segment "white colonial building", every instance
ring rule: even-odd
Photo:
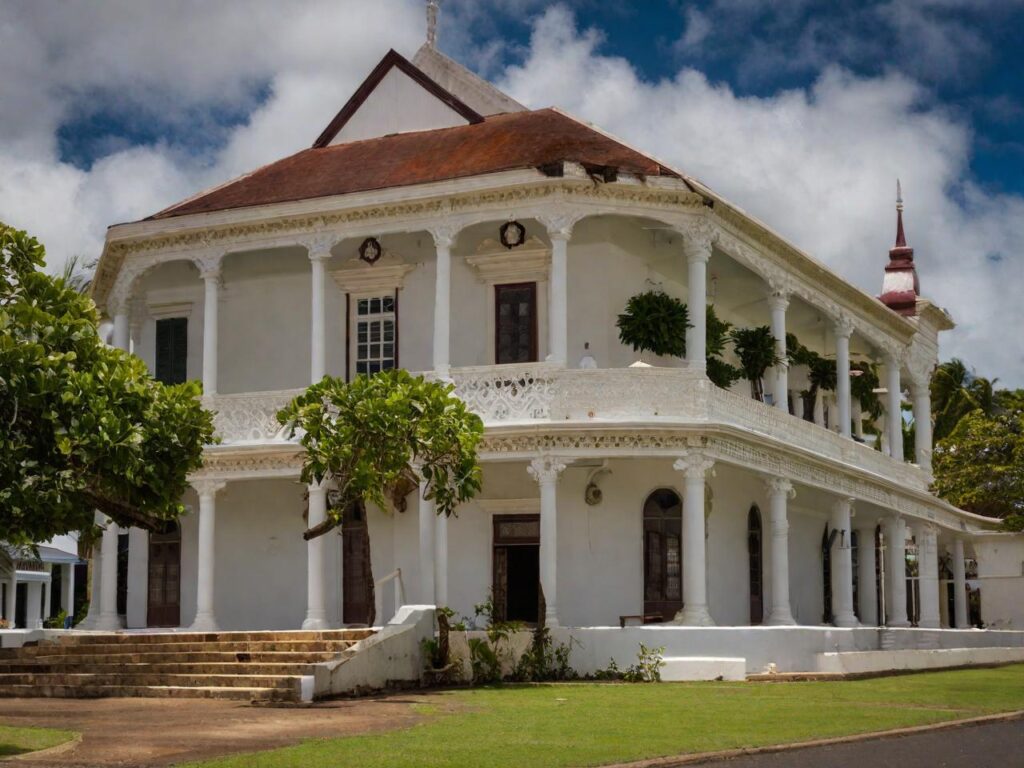
[[[498,615],[533,623],[542,586],[548,626],[586,628],[641,624],[749,627],[753,625],[969,627],[966,563],[1002,546],[1010,598],[980,606],[983,621],[1021,628],[1019,548],[989,520],[960,511],[931,494],[929,375],[937,363],[938,333],[953,327],[946,313],[918,294],[912,251],[901,240],[891,254],[882,300],[853,286],[699,181],[556,109],[529,110],[437,51],[431,39],[411,61],[389,52],[310,148],[138,221],[111,227],[92,290],[113,324],[113,343],[140,356],[164,382],[200,379],[219,434],[184,501],[192,512],[159,536],[109,525],[97,549],[90,626],[294,629],[356,625],[389,619],[400,602],[446,605],[465,615],[491,594]],[[348,378],[397,367],[445,380],[484,421],[482,493],[447,520],[412,493],[405,511],[377,509],[308,544],[301,533],[324,517],[326,489],[299,485],[300,447],[284,438],[274,415],[291,397],[326,374]],[[749,381],[718,389],[705,372],[705,303],[737,327],[770,325],[782,356],[787,332],[837,365],[837,387],[807,403],[808,370],[781,364],[767,376],[765,401],[752,399]],[[688,359],[645,359],[619,341],[616,320],[631,296],[656,288],[689,305]],[[879,363],[886,417],[870,425],[851,395],[851,362]],[[116,548],[119,534],[129,536],[126,613],[118,614]],[[909,396],[918,428],[914,461],[905,461],[900,406]]]

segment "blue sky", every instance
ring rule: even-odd
[[[877,294],[893,229],[895,177],[904,179],[909,239],[916,249],[924,292],[949,309],[960,326],[945,338],[942,356],[961,355],[982,373],[1024,385],[1024,347],[1013,332],[1024,323],[1018,296],[1024,285],[1024,54],[1016,37],[1024,27],[1024,0],[893,0],[886,2],[731,0],[608,2],[592,0],[443,0],[439,47],[532,107],[559,106],[696,176],[870,293]],[[284,4],[270,0],[121,0],[66,4],[12,0],[0,12],[0,218],[36,232],[47,244],[53,269],[73,254],[94,259],[109,224],[143,217],[181,198],[310,145],[329,119],[389,47],[411,56],[425,37],[423,0],[308,0]]]

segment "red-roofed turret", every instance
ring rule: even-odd
[[[904,316],[914,316],[916,312],[916,305],[920,290],[914,262],[914,248],[907,247],[902,216],[903,210],[900,182],[897,180],[897,230],[895,246],[889,251],[889,263],[885,268],[882,290],[881,301],[893,310]]]

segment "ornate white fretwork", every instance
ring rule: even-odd
[[[535,236],[531,236],[521,246],[511,250],[504,247],[498,241],[489,238],[482,241],[473,254],[466,256],[466,262],[475,269],[484,283],[489,284],[520,282],[543,282],[548,280],[551,257],[550,247]]]
[[[253,442],[271,442],[283,440],[283,427],[277,422],[276,413],[303,390],[287,390],[240,394],[218,395],[203,398],[203,406],[215,412],[214,422],[215,432],[222,441],[228,443]]]
[[[486,421],[491,420],[497,422],[532,420],[545,420],[550,418],[552,402],[557,392],[556,385],[557,367],[540,364],[529,364],[459,369],[451,373],[456,385],[456,394],[466,403],[468,408],[482,417]]]

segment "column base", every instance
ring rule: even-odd
[[[937,620],[921,620],[918,624],[918,628],[925,629],[938,629],[942,628],[940,622]]]
[[[884,625],[889,628],[910,628],[912,624],[908,621],[904,620],[905,621],[891,621]]]
[[[700,626],[704,627],[715,626],[714,622],[710,616],[706,606],[699,606],[692,608],[685,608],[679,611],[671,623],[676,625],[689,626]]]
[[[769,626],[795,626],[797,623],[789,611],[785,612],[776,612],[769,615],[764,623]]]
[[[98,631],[116,631],[122,629],[123,625],[120,616],[116,614],[107,613],[99,615],[89,628]]]
[[[325,617],[321,616],[307,616],[301,626],[301,630],[325,630],[330,628]]]
[[[834,625],[839,628],[852,628],[859,627],[860,623],[857,619],[855,614],[850,614],[846,616],[838,616],[834,617]]]
[[[220,630],[214,615],[211,612],[206,614],[197,614],[193,622],[188,628],[190,631],[203,632],[215,632]]]
[[[545,627],[549,629],[558,628],[560,625],[557,615],[553,614],[545,614]]]

